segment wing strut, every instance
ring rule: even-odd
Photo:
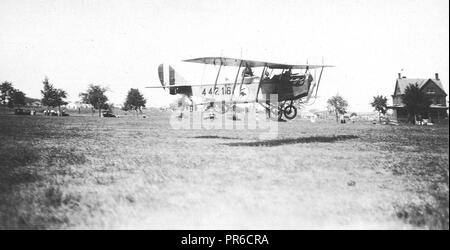
[[[242,90],[242,86],[244,82],[245,78],[243,75],[242,78],[239,89],[239,98],[240,96],[240,91]],[[248,65],[246,62],[246,67],[247,69]]]
[[[215,92],[218,80],[221,70],[223,64],[222,63],[221,61],[219,68],[216,78],[214,86],[212,93],[214,99],[215,93]]]
[[[240,69],[242,65],[242,62],[244,61],[241,60],[239,65],[237,73],[235,79],[232,91],[232,94],[230,100],[232,100],[234,95],[237,82],[240,71]]]
[[[320,72],[318,81],[316,89],[315,98],[317,98],[317,95],[321,79],[324,67],[322,67]]]
[[[264,74],[266,70],[266,68],[268,67],[264,66],[262,72],[258,87],[256,95],[256,101],[258,104],[258,97],[261,86],[261,84],[263,80]]]

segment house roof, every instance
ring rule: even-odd
[[[28,103],[37,102],[41,102],[41,99],[26,97],[25,96],[25,101]]]
[[[397,95],[401,95],[405,93],[405,88],[411,84],[413,84],[413,85],[417,83],[420,89],[429,81],[431,81],[435,83],[444,93],[445,91],[442,84],[440,80],[434,79],[428,78],[430,79],[424,79],[406,78],[399,78],[401,79],[397,79],[397,83],[395,92],[393,92]],[[397,91],[398,89],[399,91],[399,92]]]

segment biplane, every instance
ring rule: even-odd
[[[198,63],[208,65],[214,65],[218,67],[216,78],[214,83],[206,84],[187,84],[185,79],[170,65],[162,64],[158,66],[158,75],[162,86],[152,86],[146,88],[161,88],[168,89],[171,95],[175,95],[179,94],[189,98],[191,105],[191,111],[193,106],[202,105],[206,106],[206,110],[213,108],[219,112],[224,113],[230,110],[236,111],[236,107],[241,104],[256,103],[265,108],[269,117],[273,117],[281,120],[283,116],[287,119],[294,119],[297,115],[297,106],[308,103],[312,98],[316,98],[322,75],[324,68],[334,66],[326,65],[295,65],[249,60],[221,57],[205,57],[186,60],[182,62]],[[218,82],[219,76],[223,67],[232,67],[236,68],[236,74],[233,82]],[[312,69],[320,71],[317,83],[311,73],[311,72]],[[260,70],[260,75],[255,75],[255,69]],[[273,99],[274,94],[278,98]]]

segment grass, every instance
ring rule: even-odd
[[[305,229],[331,229],[335,228],[348,229],[370,228],[377,229],[448,229],[449,139],[448,126],[385,126],[360,123],[354,124],[338,124],[326,121],[312,122],[297,120],[280,123],[278,138],[260,141],[256,130],[171,130],[169,124],[169,113],[154,111],[145,119],[132,116],[118,118],[78,117],[57,117],[0,115],[0,229],[125,229],[129,228],[170,229]]]

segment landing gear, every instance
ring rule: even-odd
[[[296,107],[292,105],[289,105],[285,107],[283,111],[285,117],[290,120],[294,119],[297,115],[297,109]]]
[[[284,107],[283,110],[284,115],[286,118],[286,119],[290,120],[294,119],[297,115],[297,109],[294,105],[293,106],[294,102],[293,100],[290,100],[290,102],[287,106],[285,101],[282,106]]]
[[[230,109],[231,108],[227,105],[226,105],[225,101],[220,102],[222,103],[210,102],[209,102],[208,106],[203,110],[202,114],[208,112],[209,112],[208,116],[209,117],[205,119],[211,119],[211,120],[215,119],[217,115],[223,115],[229,111]]]
[[[278,120],[278,121],[282,120],[283,111],[281,107],[277,107],[273,106],[272,108],[271,106],[270,113],[270,118],[272,118],[274,120]]]
[[[236,107],[236,102],[234,102],[232,106],[232,111],[233,115],[232,116],[232,120],[234,120],[234,121],[238,120],[238,118],[236,113],[237,105]]]
[[[220,114],[224,114],[228,112],[229,110],[229,106],[226,105],[225,101],[222,101],[219,105],[215,104],[213,104],[214,111]]]

